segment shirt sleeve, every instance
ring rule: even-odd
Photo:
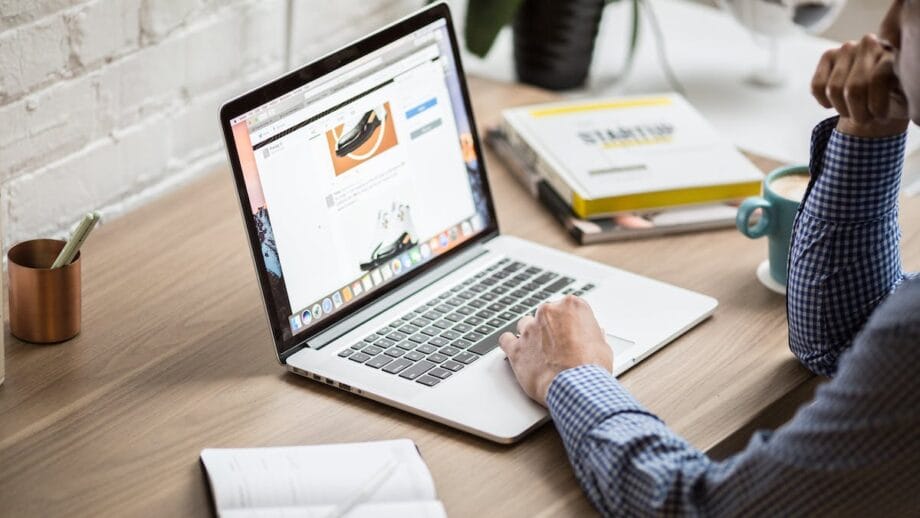
[[[920,507],[920,432],[920,394],[914,368],[920,360],[920,325],[916,316],[920,310],[920,285],[915,285],[909,301],[892,301],[898,312],[882,311],[877,324],[864,332],[841,366],[840,375],[820,388],[814,402],[802,408],[792,421],[775,432],[756,432],[744,451],[723,461],[715,461],[669,430],[663,422],[640,405],[609,373],[596,366],[582,366],[559,373],[549,388],[547,403],[577,477],[589,500],[605,516],[898,516],[914,514]]]
[[[880,302],[904,280],[899,250],[898,197],[907,135],[876,139],[854,137],[836,131],[837,117],[824,121],[815,128],[812,141],[811,182],[796,219],[790,251],[787,302],[790,350],[814,373],[830,376],[835,373],[839,359]]]

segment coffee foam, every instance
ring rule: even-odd
[[[785,175],[775,179],[769,184],[770,189],[776,194],[782,197],[790,200],[799,202],[803,199],[809,183],[810,177],[806,174],[800,174],[798,173]]]

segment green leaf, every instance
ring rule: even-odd
[[[466,16],[465,33],[467,48],[474,54],[483,58],[489,51],[502,27],[510,23],[519,9],[523,0],[469,0]]]

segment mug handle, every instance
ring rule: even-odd
[[[756,239],[764,236],[768,233],[771,219],[770,215],[771,203],[762,197],[751,197],[744,200],[738,210],[736,218],[736,226],[739,231],[747,237],[751,239]],[[752,227],[748,224],[753,211],[759,208],[762,209],[761,219]]]

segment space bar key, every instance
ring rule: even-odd
[[[501,335],[506,332],[516,332],[517,319],[511,322],[500,328],[467,350],[480,355],[484,355],[499,346],[498,340]]]

